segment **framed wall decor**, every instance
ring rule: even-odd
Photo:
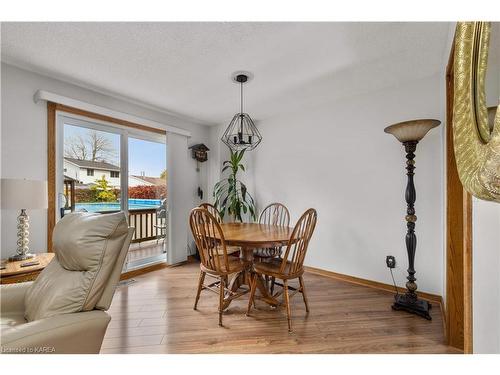
[[[456,28],[454,50],[454,89],[453,112],[453,132],[455,156],[458,173],[464,188],[471,194],[479,199],[500,202],[500,112],[498,108],[500,92],[500,23],[480,22],[458,22]]]

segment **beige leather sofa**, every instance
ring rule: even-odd
[[[34,282],[2,285],[0,291],[1,319],[1,329],[0,342],[2,353],[99,353],[106,330],[111,318],[105,311],[109,308],[124,264],[133,232],[133,228],[128,227],[125,215],[121,213],[101,215],[93,214],[74,213],[64,217],[56,226],[53,237],[55,257]]]

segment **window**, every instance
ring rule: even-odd
[[[119,131],[115,128],[92,123],[93,122],[61,116],[60,121],[61,142],[60,147],[60,159],[59,166],[72,172],[72,165],[76,165],[79,169],[79,173],[75,177],[82,182],[75,183],[75,197],[70,206],[72,211],[101,212],[99,213],[121,211],[122,207],[120,198],[122,189],[120,178],[110,178],[111,173],[120,171],[121,166],[121,152],[120,145],[122,136]],[[67,176],[64,175],[59,177],[63,183]]]
[[[119,172],[117,171],[111,171],[110,173],[110,177],[113,178],[119,178]]]

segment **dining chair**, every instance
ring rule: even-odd
[[[237,277],[239,273],[250,268],[251,263],[242,259],[228,256],[227,248],[223,233],[217,218],[206,209],[202,208],[195,208],[191,212],[189,221],[192,233],[200,253],[201,262],[200,265],[200,273],[197,292],[194,307],[196,311],[200,295],[202,290],[208,290],[219,294],[219,325],[222,326],[222,312],[232,300],[237,298],[248,292],[248,288],[242,291],[236,292],[229,289],[229,276],[233,274]],[[207,275],[216,279],[216,281],[206,285],[204,283]]]
[[[284,226],[288,227],[290,222],[290,216],[289,211],[285,205],[276,202],[268,205],[261,213],[259,217],[259,223],[262,224]],[[265,259],[277,257],[281,255],[282,247],[261,248],[255,249],[253,253],[254,259],[259,262]],[[270,280],[269,276],[265,276],[265,282],[266,288],[270,288],[269,284]],[[273,294],[273,288],[271,287],[270,293]]]
[[[223,224],[223,219],[219,212],[215,206],[209,203],[203,203],[198,206],[205,209],[213,215],[216,219],[219,224]],[[229,255],[234,256],[239,256],[239,252],[241,251],[241,248],[236,246],[227,246],[226,248]]]
[[[288,227],[290,222],[290,216],[289,211],[286,206],[280,203],[272,203],[265,207],[261,213],[258,220],[259,224],[265,224],[270,225],[283,226]],[[268,258],[272,258],[281,255],[282,247],[275,247],[271,248],[262,248],[254,250],[254,258],[258,258],[257,260]]]
[[[215,206],[209,203],[202,203],[198,206],[201,208],[203,208],[205,209],[214,216],[219,224],[223,223],[223,220],[221,215],[220,214],[220,213]]]
[[[311,237],[315,228],[317,220],[317,213],[315,209],[310,208],[302,215],[295,226],[282,258],[270,258],[260,262],[254,263],[251,279],[251,289],[247,312],[249,316],[251,307],[254,302],[255,294],[257,283],[257,277],[267,276],[276,279],[283,280],[283,285],[273,280],[273,283],[282,286],[282,291],[277,292],[273,297],[277,297],[282,293],[284,298],[284,304],[287,310],[288,330],[292,332],[291,317],[290,298],[297,293],[301,292],[307,313],[309,309],[303,277],[304,270],[303,264]],[[288,285],[289,280],[298,279],[299,283],[298,289]],[[289,294],[290,289],[293,293]]]

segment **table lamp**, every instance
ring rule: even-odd
[[[17,220],[17,247],[16,254],[8,259],[11,261],[18,261],[32,258],[34,255],[29,253],[29,217],[26,211],[28,209],[47,209],[48,205],[47,192],[47,181],[19,179],[1,179],[1,208],[7,210],[12,209],[21,210]]]
[[[391,307],[395,310],[402,310],[419,315],[431,321],[429,312],[430,304],[426,301],[418,299],[416,292],[417,288],[414,264],[417,241],[415,230],[416,217],[414,205],[416,198],[416,192],[414,183],[415,155],[416,147],[419,141],[426,135],[428,131],[440,124],[440,120],[426,119],[421,119],[402,122],[386,127],[383,132],[391,134],[404,145],[406,156],[407,183],[405,195],[407,206],[407,214],[405,217],[407,224],[407,232],[405,237],[406,247],[408,258],[408,274],[406,286],[408,291],[403,295],[396,295],[395,302]]]

